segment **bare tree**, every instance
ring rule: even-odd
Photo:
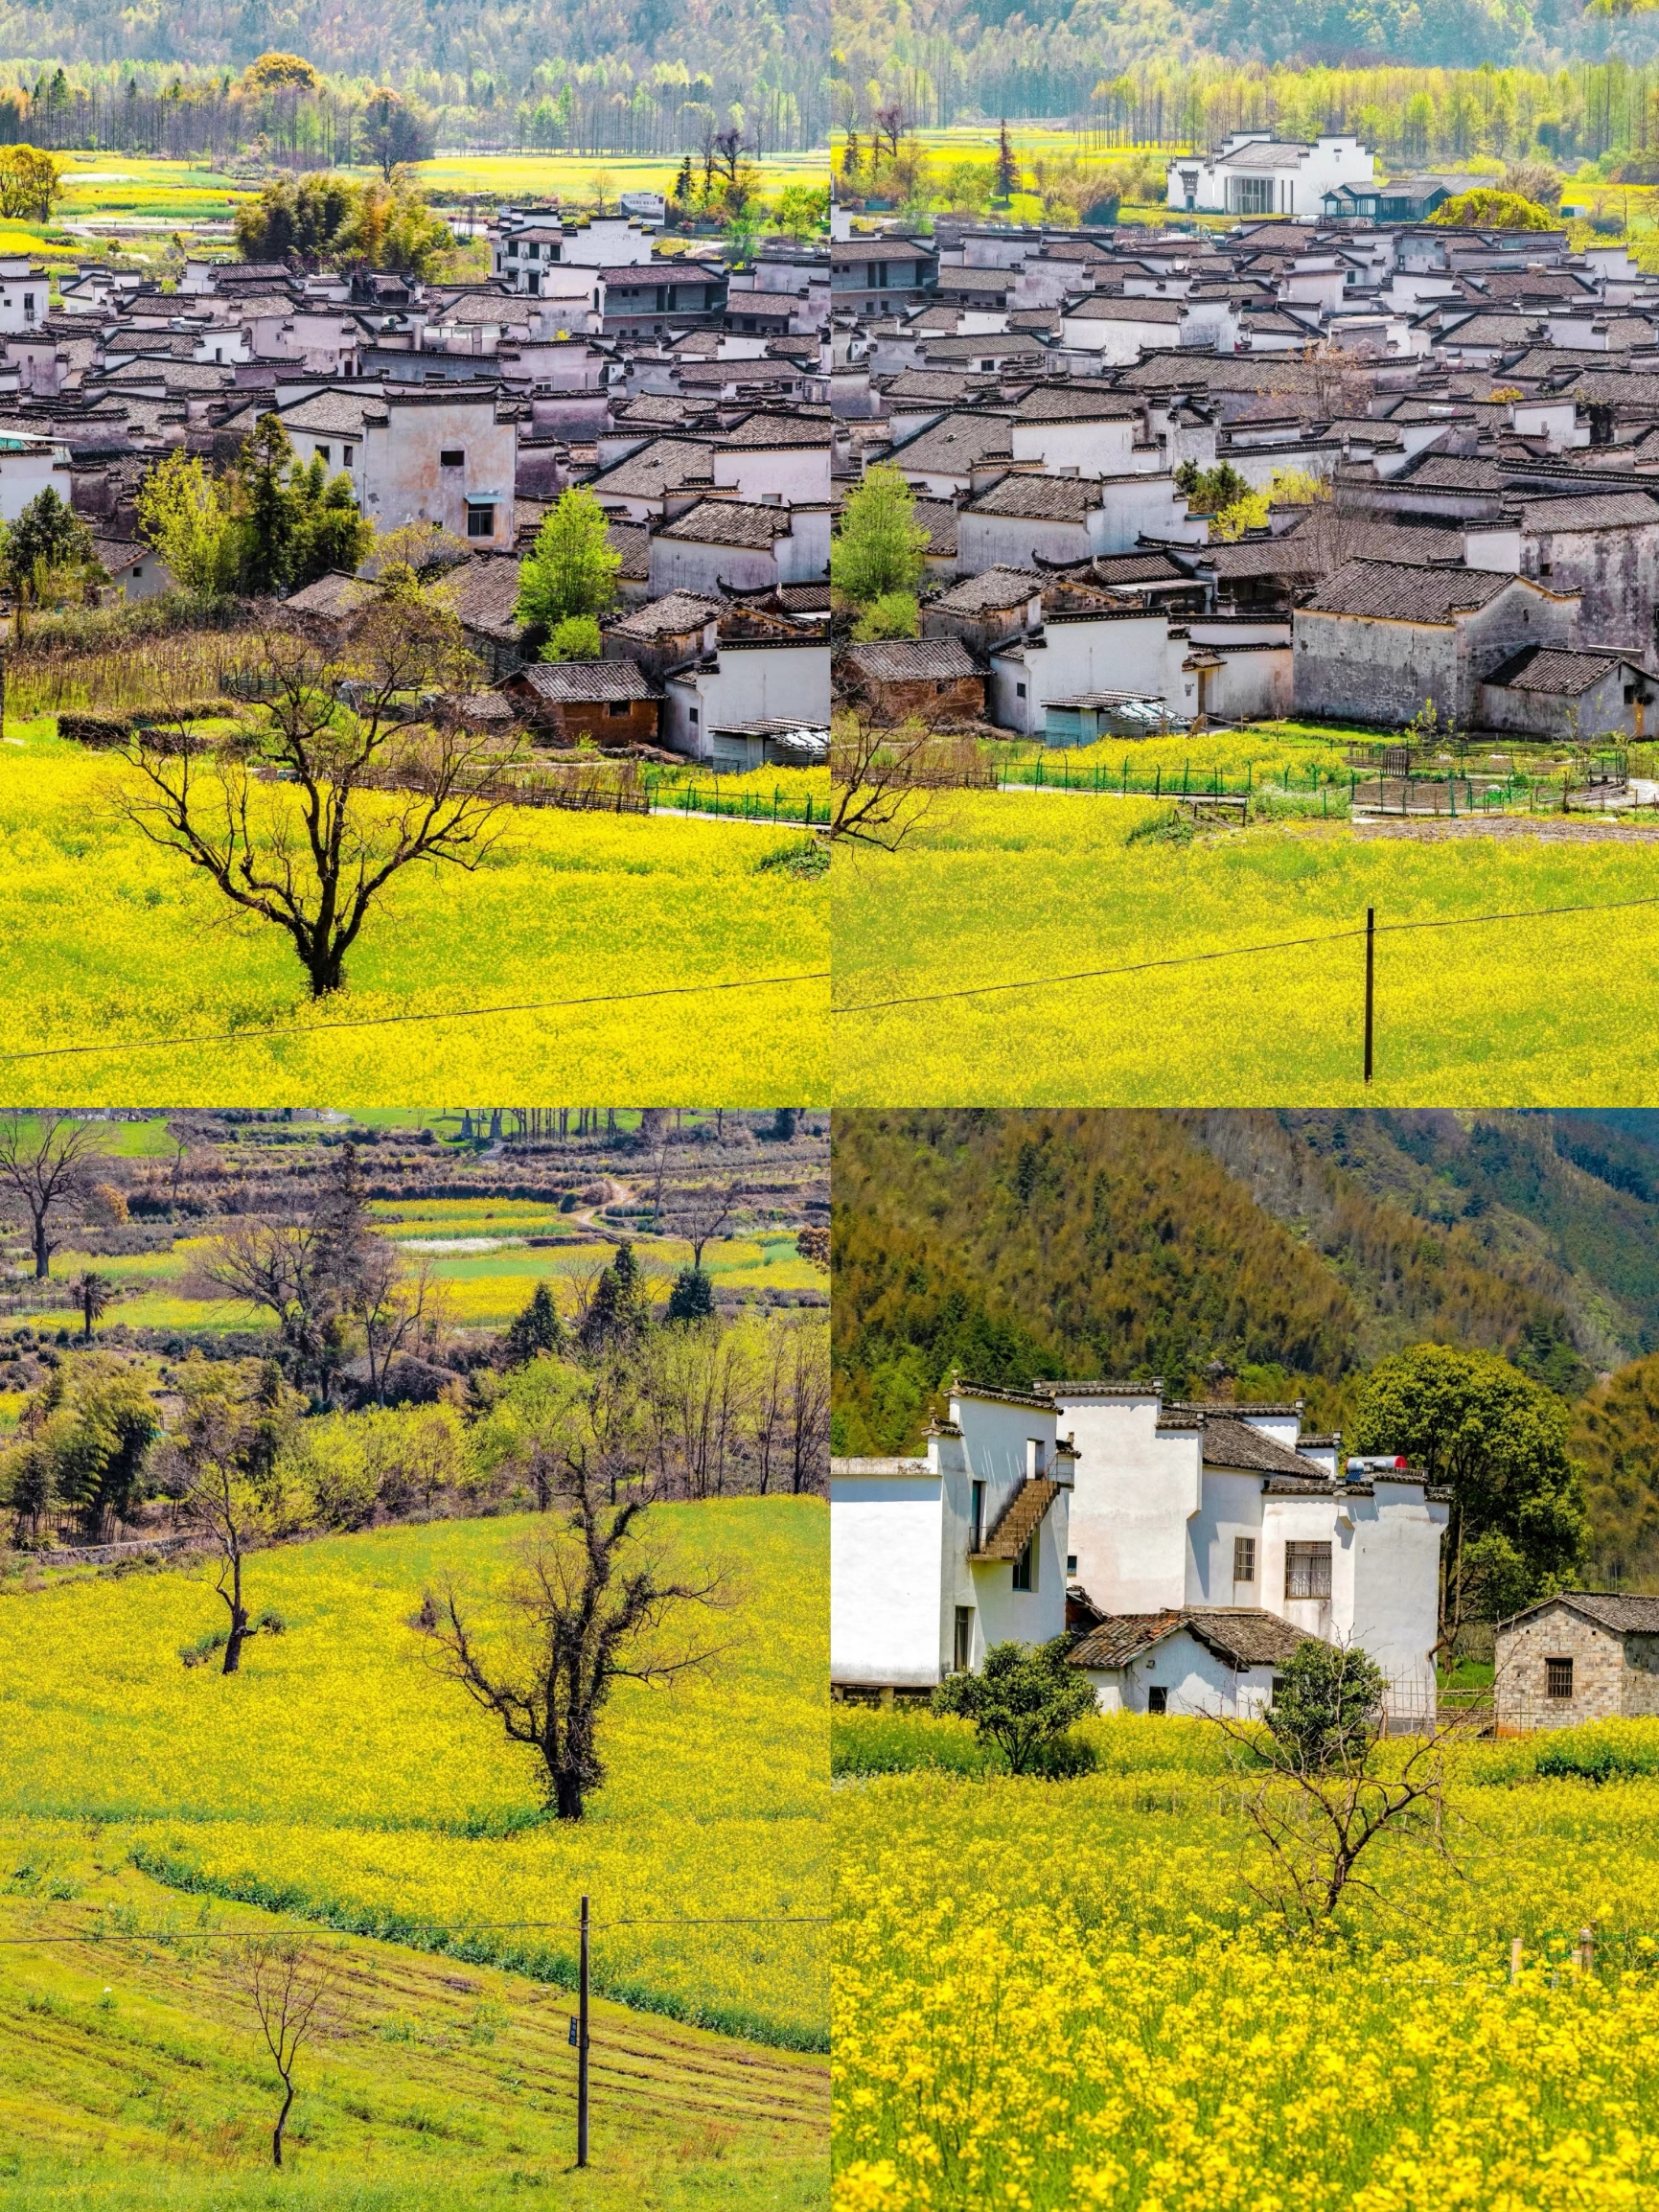
[[[270,628],[259,639],[268,729],[235,749],[194,735],[180,717],[170,729],[135,733],[127,751],[143,786],[115,795],[117,807],[142,834],[203,872],[234,908],[286,931],[316,998],[346,987],[346,959],[378,899],[396,875],[417,862],[446,862],[472,870],[495,843],[503,804],[500,775],[518,758],[452,714],[431,714],[429,694],[463,689],[473,665],[460,646],[460,625],[453,612],[416,588],[380,593],[340,655],[331,657],[298,634]],[[270,770],[288,789],[271,788]]]
[[[250,1219],[236,1223],[200,1260],[188,1286],[207,1297],[219,1290],[269,1313],[275,1320],[281,1341],[302,1370],[323,1368],[328,1325],[334,1305],[319,1250],[320,1236],[314,1224]]]
[[[352,1308],[363,1330],[370,1386],[378,1403],[383,1404],[391,1362],[401,1353],[419,1346],[429,1349],[449,1310],[447,1285],[436,1276],[430,1258],[423,1254],[411,1273],[394,1243],[378,1237],[365,1255]]]
[[[255,2013],[283,2088],[283,2102],[272,2134],[273,2166],[283,2168],[283,2134],[296,2095],[294,2072],[301,2047],[322,2026],[324,2011],[339,1978],[335,1959],[310,1947],[295,1935],[283,1934],[249,1938],[233,1964],[232,1971]]]
[[[28,1211],[36,1280],[49,1279],[51,1256],[61,1240],[51,1233],[54,1217],[65,1209],[82,1204],[106,1167],[102,1131],[95,1121],[48,1112],[10,1114],[0,1118],[0,1185],[9,1186],[22,1200]]]
[[[797,1325],[789,1331],[791,1346],[786,1404],[788,1459],[791,1493],[821,1492],[825,1487],[830,1409],[830,1387],[827,1332],[820,1326]]]
[[[541,1761],[546,1800],[561,1820],[578,1820],[606,1777],[598,1741],[599,1717],[617,1680],[666,1683],[710,1661],[720,1647],[668,1639],[668,1624],[683,1608],[718,1606],[725,1597],[718,1574],[692,1579],[671,1578],[638,1542],[649,1500],[641,1490],[611,1507],[604,1503],[609,1484],[588,1444],[571,1434],[548,1445],[546,1463],[566,1518],[558,1531],[526,1546],[519,1570],[504,1593],[508,1625],[500,1637],[485,1636],[452,1586],[443,1593],[432,1635],[436,1669],[499,1719],[511,1740],[532,1747]]]
[[[1359,1866],[1384,1835],[1422,1846],[1449,1861],[1444,1830],[1445,1755],[1442,1736],[1420,1738],[1403,1758],[1380,1769],[1376,1756],[1385,1720],[1382,1674],[1358,1647],[1327,1646],[1310,1638],[1286,1663],[1263,1727],[1216,1715],[1210,1719],[1258,1768],[1260,1777],[1242,1806],[1266,1857],[1266,1876],[1247,1885],[1292,1928],[1304,1933],[1330,1920],[1352,1890],[1379,1900],[1382,1894]]]
[[[699,1185],[680,1193],[672,1210],[672,1227],[692,1245],[694,1270],[701,1271],[703,1252],[708,1243],[716,1239],[731,1220],[745,1194],[741,1183],[732,1179]]]
[[[919,779],[926,775],[933,733],[925,728],[895,731],[851,715],[837,726],[831,749],[832,793],[831,817],[826,834],[829,841],[873,845],[888,851],[895,851],[930,808],[934,788]]]
[[[218,1381],[196,1395],[170,1444],[162,1468],[164,1485],[174,1496],[182,1518],[205,1540],[217,1555],[216,1590],[228,1610],[222,1673],[238,1672],[244,1642],[259,1631],[245,1602],[243,1579],[245,1558],[275,1532],[280,1504],[274,1483],[275,1459],[286,1409],[280,1372],[270,1362],[251,1394],[242,1394],[230,1380]]]

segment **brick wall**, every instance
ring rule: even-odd
[[[1622,1638],[1554,1603],[1509,1628],[1499,1630],[1495,1643],[1496,1680],[1495,1693],[1496,1717],[1499,1727],[1529,1728],[1566,1726],[1622,1714],[1626,1673]],[[1570,1699],[1553,1699],[1548,1694],[1546,1659],[1570,1656],[1574,1663],[1574,1694]],[[1659,1711],[1659,1696],[1642,1710]],[[1659,1692],[1658,1671],[1650,1678],[1654,1692]]]

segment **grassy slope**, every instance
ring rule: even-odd
[[[1659,1099],[1648,1016],[1648,977],[1659,950],[1658,908],[1381,939],[1377,955],[1377,1077],[1368,1093],[1361,1079],[1363,949],[1352,939],[1207,965],[835,1018],[837,1103],[890,1100],[897,1067],[909,1100],[960,1103],[1400,1104],[1646,1103]],[[840,861],[832,877],[838,1004],[958,988],[1361,929],[1370,904],[1382,923],[1659,895],[1659,846],[1473,839],[1438,843],[1357,840],[1345,827],[1266,828],[1181,847],[1122,840],[1153,803],[1005,794],[950,795],[899,853]]]
[[[265,2164],[275,2100],[256,2024],[230,1973],[236,1944],[201,1941],[205,1929],[270,1928],[270,1917],[236,1907],[189,1906],[123,1861],[117,1835],[80,1824],[0,1822],[0,2208],[50,2206],[93,2212],[231,2212],[265,2204],[355,2212],[445,2212],[525,2200],[526,2190],[593,2212],[639,2205],[687,2212],[706,2204],[803,2208],[822,2202],[822,2062],[730,2040],[597,2000],[592,2024],[592,2168],[573,2173],[575,2055],[566,2042],[568,1996],[490,1967],[467,1967],[363,1939],[336,1939],[343,1980],[330,2031],[302,2061],[288,2162],[280,2183]]]
[[[139,1854],[176,1887],[294,1908],[360,1932],[442,1921],[472,1932],[418,1940],[568,1984],[576,1897],[594,1898],[596,1987],[672,2016],[803,2048],[822,2041],[825,1997],[819,1930],[796,1917],[823,1910],[826,1748],[825,1519],[816,1501],[780,1499],[662,1509],[657,1525],[670,1558],[687,1569],[723,1564],[737,1606],[714,1630],[729,1647],[708,1671],[667,1691],[619,1684],[606,1730],[610,1778],[582,1825],[539,1824],[534,1763],[455,1689],[427,1672],[427,1647],[407,1625],[425,1591],[451,1577],[472,1593],[500,1580],[535,1516],[403,1528],[283,1549],[256,1559],[248,1578],[251,1604],[282,1612],[288,1632],[254,1642],[240,1677],[182,1668],[177,1650],[216,1624],[220,1603],[199,1569],[85,1580],[0,1596],[0,1817],[99,1823],[106,1860]],[[764,1915],[772,1925],[685,1927],[684,1918]]]
[[[756,864],[801,834],[686,821],[518,811],[477,871],[418,867],[403,875],[350,961],[350,999],[314,1012],[287,939],[268,925],[227,922],[223,903],[199,876],[117,820],[108,796],[125,771],[30,728],[26,743],[0,751],[0,996],[9,1010],[5,1050],[291,1025],[716,982],[828,968],[824,887]],[[118,1095],[130,1103],[268,1104],[272,1096],[327,1095],[338,1102],[488,1091],[509,1065],[525,1092],[726,1098],[735,1090],[756,1105],[823,1094],[827,1084],[822,982],[504,1016],[279,1037],[261,1043],[84,1052],[71,1059],[0,1060],[12,1101]]]

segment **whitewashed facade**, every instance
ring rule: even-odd
[[[1151,1616],[1195,1608],[1259,1609],[1323,1640],[1360,1646],[1386,1674],[1396,1711],[1433,1714],[1440,1540],[1449,1515],[1447,1502],[1399,1461],[1348,1458],[1338,1438],[1302,1435],[1300,1405],[1166,1404],[1159,1383],[1045,1383],[1079,1454],[1071,1521],[1072,1575],[1095,1613],[1105,1617]]]
[[[1009,1640],[1034,1646],[1058,1636],[1065,1627],[1071,1459],[1071,1446],[1056,1437],[1055,1408],[1044,1397],[958,1382],[951,1395],[948,1420],[930,1430],[925,1458],[833,1459],[830,1488],[832,1547],[831,1682],[844,1691],[931,1690],[950,1671],[979,1668],[988,1646]]]
[[[1173,210],[1252,217],[1288,216],[1318,219],[1324,215],[1325,196],[1346,185],[1372,185],[1375,181],[1375,159],[1351,133],[1323,133],[1312,145],[1278,141],[1270,130],[1234,131],[1216,151],[1175,157],[1168,166],[1167,205]]]

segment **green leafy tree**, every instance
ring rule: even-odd
[[[1007,202],[1019,188],[1019,171],[1009,136],[1005,118],[1000,125],[998,154],[996,165],[995,196],[1000,201]]]
[[[1282,1664],[1265,1723],[1278,1750],[1304,1770],[1315,1773],[1363,1761],[1375,1730],[1385,1681],[1382,1672],[1358,1647],[1338,1647],[1310,1637]]]
[[[671,1323],[694,1323],[710,1318],[714,1311],[713,1288],[710,1277],[700,1267],[683,1268],[678,1275],[666,1308],[666,1322]]]
[[[432,121],[419,105],[406,101],[391,88],[377,87],[366,104],[362,120],[363,142],[369,158],[388,180],[396,168],[430,158],[433,145]]]
[[[167,455],[142,481],[135,501],[139,528],[181,588],[200,598],[217,598],[229,590],[235,580],[236,554],[235,528],[229,503],[219,484],[197,457],[176,450]]]
[[[91,1344],[95,1322],[107,1310],[115,1296],[115,1285],[109,1278],[89,1269],[73,1280],[70,1289],[82,1315],[84,1342]]]
[[[244,594],[268,597],[280,592],[288,579],[291,565],[294,504],[288,488],[295,456],[286,428],[278,415],[266,412],[244,440],[237,464],[238,502],[238,582]]]
[[[885,592],[864,606],[854,627],[854,640],[912,639],[920,635],[920,620],[918,601],[912,592],[891,591]]]
[[[351,478],[342,472],[330,478],[320,456],[314,456],[309,468],[295,467],[288,485],[290,510],[286,583],[296,590],[333,571],[355,573],[375,547],[375,527],[359,513]]]
[[[913,594],[922,580],[928,535],[915,521],[914,498],[901,470],[890,464],[878,464],[866,470],[862,483],[847,496],[831,554],[831,583],[850,599],[864,607],[889,594]]]
[[[614,1261],[602,1270],[581,1321],[577,1337],[583,1350],[591,1355],[628,1348],[649,1327],[651,1319],[649,1302],[632,1241],[621,1240]]]
[[[1482,187],[1445,200],[1427,219],[1434,226],[1518,232],[1547,231],[1558,226],[1558,216],[1515,193]]]
[[[1560,1398],[1494,1353],[1425,1343],[1378,1363],[1361,1388],[1352,1433],[1358,1449],[1402,1453],[1430,1482],[1451,1489],[1450,1519],[1442,1554],[1441,1638],[1450,1644],[1484,1582],[1513,1598],[1523,1562],[1529,1597],[1561,1585],[1583,1557],[1589,1534],[1581,1470],[1568,1453],[1569,1408]],[[1482,1538],[1502,1538],[1508,1551],[1476,1550]]]
[[[115,1519],[128,1517],[142,1486],[148,1454],[160,1430],[159,1418],[141,1376],[100,1352],[62,1363],[24,1409],[27,1439],[15,1451],[7,1471],[9,1498],[14,1509],[35,1519],[54,1503],[76,1512],[88,1538],[104,1533]]]
[[[1065,1634],[1036,1647],[1010,1641],[989,1647],[981,1673],[961,1672],[950,1675],[933,1694],[933,1711],[969,1718],[981,1741],[993,1742],[1007,1762],[1009,1772],[1018,1775],[1031,1771],[1050,1745],[1095,1708],[1094,1694],[1086,1674],[1068,1662],[1074,1639]]]
[[[594,660],[602,657],[603,639],[598,622],[591,614],[566,616],[555,626],[542,648],[540,658],[548,663]]]
[[[599,617],[614,604],[622,557],[610,545],[607,517],[594,495],[584,486],[567,489],[541,523],[531,550],[520,565],[515,618],[532,630],[551,634],[569,617]]]
[[[14,522],[0,527],[0,571],[14,599],[19,630],[26,605],[37,608],[77,602],[87,598],[107,576],[96,558],[90,528],[50,485],[27,503]]]
[[[504,1352],[508,1367],[520,1367],[541,1354],[558,1356],[565,1350],[568,1339],[547,1282],[539,1282],[530,1301],[510,1325],[504,1339]]]

